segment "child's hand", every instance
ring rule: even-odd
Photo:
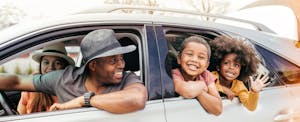
[[[198,83],[202,86],[202,90],[205,92],[208,92],[208,88],[205,82],[203,81]]]
[[[266,83],[267,82],[269,78],[268,75],[265,75],[262,77],[261,78],[262,74],[261,72],[256,79],[255,78],[255,82],[252,77],[250,77],[251,85],[251,90],[254,92],[258,92],[262,90],[262,88],[268,85],[269,85],[270,82]]]
[[[228,99],[233,100],[233,99],[236,95],[231,91],[227,93],[224,94],[226,94]]]
[[[225,88],[223,87],[224,92],[227,96],[228,99],[233,100],[234,97],[236,96],[235,93],[230,90],[231,89]]]
[[[208,92],[208,89],[205,82],[203,81],[188,81],[190,84],[191,85],[195,88],[194,89],[193,91],[197,91],[198,95],[197,96],[201,94],[203,93],[201,92]]]

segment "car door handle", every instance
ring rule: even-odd
[[[280,113],[275,116],[273,120],[276,122],[280,122],[295,121],[299,121],[300,119],[300,112],[298,111],[287,111],[289,112]]]

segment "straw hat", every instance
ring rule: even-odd
[[[42,52],[40,52],[33,54],[32,59],[39,63],[40,63],[41,57],[44,56],[54,56],[59,57],[64,59],[71,65],[75,65],[75,63],[73,59],[71,57],[67,56],[67,51],[66,53],[65,45],[62,43],[56,43],[56,44],[45,47],[42,50]]]

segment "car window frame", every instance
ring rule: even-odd
[[[101,28],[110,29],[116,30],[116,33],[127,33],[129,32],[124,32],[122,31],[131,30],[129,29],[134,30],[139,34],[131,37],[138,40],[136,40],[136,41],[139,51],[138,49],[139,54],[140,70],[141,75],[140,77],[143,82],[146,82],[145,85],[151,81],[147,81],[146,76],[147,71],[145,71],[145,68],[148,67],[144,58],[147,54],[142,53],[145,52],[146,48],[142,48],[147,44],[147,39],[145,36],[145,26],[143,25],[130,25],[132,24],[124,25],[101,25],[101,24],[96,26],[95,25],[92,27],[84,25],[85,26],[78,26],[70,28],[64,29],[67,27],[63,26],[62,28],[57,28],[54,30],[41,32],[37,35],[31,35],[31,33],[29,33],[27,37],[25,34],[23,39],[19,39],[11,40],[9,41],[13,43],[7,43],[6,47],[10,47],[14,49],[15,51],[10,52],[11,50],[1,53],[2,59],[0,59],[0,63],[2,64],[9,61],[14,59],[19,56],[25,53],[29,53],[33,51],[41,48],[47,45],[58,42],[62,41],[61,38],[68,38],[68,34],[64,35],[65,33],[69,33],[70,37],[71,37],[76,33],[82,37],[90,31]],[[12,120],[20,118],[24,118],[21,116],[25,116],[30,118],[33,114],[29,114],[25,115],[20,115],[15,117],[9,116],[5,116],[1,118],[13,118]],[[37,112],[39,113],[34,113],[34,115],[43,116],[43,114],[50,115],[56,115],[55,112]],[[72,113],[73,111],[77,111],[72,109],[73,110],[66,110],[66,114]],[[78,112],[83,111],[83,112],[86,110],[80,110],[86,108],[79,108]],[[2,50],[6,50],[8,48],[4,49]],[[151,88],[146,86],[148,88],[147,89]],[[94,110],[96,109],[92,109],[90,110]],[[46,28],[43,29],[46,30]],[[77,30],[78,32],[75,31]]]
[[[205,34],[209,34],[209,35],[217,37],[218,36],[223,35],[227,36],[227,34],[217,30],[218,29],[213,30],[215,29],[200,27],[186,27],[170,25],[164,25],[159,28],[163,29],[164,36],[164,40],[160,40],[163,41],[165,41],[167,44],[166,34],[169,32],[174,32],[181,33],[179,32],[189,33],[193,35],[198,35],[202,36]],[[181,100],[180,97],[182,97],[175,92],[173,80],[171,74],[168,74],[167,72],[171,73],[170,72],[169,70],[168,72],[165,66],[164,71],[165,71],[168,78],[165,78],[164,82],[165,86],[165,89],[168,89],[168,91],[165,91],[164,94],[169,94],[169,96],[163,98],[169,98],[166,100],[170,101],[177,100]],[[167,53],[164,58],[165,60],[163,61],[166,66],[167,66],[166,61],[167,57]],[[163,45],[168,48],[168,44]],[[207,37],[207,38],[211,40],[209,40],[205,39],[208,41],[212,40],[211,39]],[[169,51],[164,51],[167,52]],[[173,99],[176,98],[178,99]]]

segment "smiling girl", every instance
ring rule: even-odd
[[[263,87],[267,86],[270,83],[266,83],[269,77],[266,75],[259,74],[254,81],[251,76],[257,73],[258,66],[259,60],[255,54],[255,52],[251,46],[244,41],[232,38],[222,36],[217,38],[210,42],[212,50],[212,66],[214,66],[217,71],[213,72],[218,78],[216,85],[219,92],[226,94],[227,98],[231,100],[237,95],[241,102],[248,110],[253,111],[256,109],[259,97],[259,93]],[[250,80],[251,86],[249,92],[243,82],[247,81]]]

